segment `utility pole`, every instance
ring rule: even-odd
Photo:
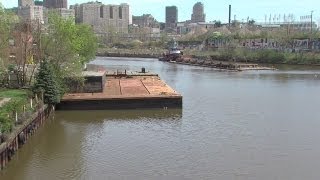
[[[313,9],[311,12],[311,18],[310,16],[311,20],[311,30],[310,43],[310,49],[312,49],[312,38],[313,28],[312,30],[313,26],[312,18],[313,14]]]
[[[311,12],[311,36],[312,34],[313,28],[312,30],[313,26],[313,20],[312,22],[313,18],[312,20],[313,16],[313,9]]]

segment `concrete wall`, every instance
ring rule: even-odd
[[[45,121],[47,119],[48,119],[52,111],[53,110],[46,105],[42,106],[44,107],[40,107],[38,111],[36,112],[29,118],[24,121],[23,124],[16,126],[13,131],[8,136],[5,142],[1,143],[0,141],[0,170],[4,169],[5,167],[9,162],[12,158],[16,151],[23,146],[23,145],[36,131]]]
[[[69,79],[67,80],[69,87],[69,93],[99,93],[103,92],[103,88],[105,84],[105,75],[103,76],[90,76],[84,77],[85,79],[84,85],[82,87],[77,80]]]
[[[86,80],[83,88],[83,92],[90,93],[94,92],[95,93],[99,92],[103,92],[103,88],[105,83],[105,76],[100,76],[96,77],[92,76],[93,77],[85,77]]]

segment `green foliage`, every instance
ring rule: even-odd
[[[208,38],[210,40],[217,39],[221,39],[223,37],[221,33],[219,32],[213,32],[211,36],[210,34]]]
[[[216,21],[214,25],[216,28],[217,26],[217,28],[222,26],[222,25],[221,21]]]
[[[76,25],[76,41],[74,42],[76,51],[80,56],[80,57],[84,57],[83,58],[81,63],[83,64],[95,57],[95,55],[97,48],[97,39],[93,32],[91,27],[87,25],[83,24],[79,24],[81,25]]]
[[[255,20],[253,19],[252,19],[248,21],[249,25],[254,25],[255,24]]]
[[[0,98],[11,98],[15,100],[23,100],[27,98],[27,92],[26,90],[14,89],[0,89]]]
[[[58,65],[72,63],[79,63],[83,64],[95,57],[95,53],[97,48],[97,39],[93,32],[92,28],[90,26],[82,24],[75,24],[73,19],[64,19],[53,13],[49,15],[49,33],[43,37],[43,43],[45,46],[45,53],[51,62]]]
[[[14,14],[6,12],[1,3],[0,1],[0,68],[3,75],[3,72],[7,62],[7,54],[3,50],[8,47],[10,35],[11,30],[14,24],[14,20],[13,15]]]
[[[132,49],[137,49],[141,47],[143,43],[141,41],[137,40],[132,40],[134,41],[130,41],[128,44],[128,46]]]
[[[289,64],[302,64],[309,65],[320,64],[320,53],[305,52],[295,53],[283,52],[279,52],[275,50],[263,50],[265,49],[257,50],[251,50],[243,48],[226,48],[228,49],[223,49],[211,51],[184,51],[185,54],[200,57],[210,57],[214,60],[229,61],[234,60],[232,61],[242,62],[261,63],[280,64],[284,63]]]
[[[79,77],[83,69],[83,65],[88,62],[95,57],[96,50],[98,45],[97,43],[97,39],[91,27],[87,25],[81,24],[75,24],[73,19],[62,19],[58,14],[50,13],[49,16],[49,30],[47,34],[42,35],[42,49],[44,56],[45,62],[50,63],[50,68],[53,74],[51,75],[55,84],[57,85],[56,88],[53,85],[51,90],[47,89],[46,90],[48,96],[45,96],[45,102],[53,103],[54,104],[58,102],[57,98],[63,95],[67,88],[64,78]],[[50,94],[60,94],[58,95],[49,95]],[[46,78],[50,78],[47,75]],[[43,87],[41,84],[39,87]]]
[[[269,63],[282,63],[285,59],[284,54],[280,52],[276,52],[275,50],[262,50],[258,52],[258,62]]]
[[[10,132],[10,129],[12,129],[13,123],[13,121],[9,118],[7,113],[5,113],[2,111],[0,111],[0,130],[2,133],[6,132]]]
[[[23,90],[13,89],[0,89],[0,99],[3,98],[11,98],[11,100],[5,104],[0,108],[0,131],[3,132],[10,132],[11,128],[12,129],[14,122],[14,112],[22,112],[22,108],[23,106],[27,101],[27,91]]]
[[[8,71],[14,71],[15,67],[15,65],[13,64],[9,64],[7,68]]]
[[[36,81],[32,88],[34,93],[37,94],[43,94],[44,102],[44,103],[53,105],[59,103],[60,101],[61,93],[61,88],[59,84],[58,83],[53,70],[48,61],[44,61],[40,63],[40,66],[39,71],[36,76]]]

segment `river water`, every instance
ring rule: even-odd
[[[273,71],[226,72],[206,68],[164,63],[151,59],[98,58],[91,63],[104,65],[109,69],[129,70],[134,71],[145,67],[147,71],[158,73],[162,79],[183,95],[183,109],[154,110],[102,111],[58,111],[50,121],[33,136],[8,165],[6,169],[0,172],[0,180],[41,179],[49,180],[54,179],[198,179],[246,180],[250,179],[255,180],[286,179],[295,180],[320,178],[320,95],[320,68],[284,68],[284,70]]]

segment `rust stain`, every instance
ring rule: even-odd
[[[176,98],[182,96],[165,83],[157,76],[134,76],[130,78],[116,78],[111,76],[107,76],[103,93],[82,93],[66,94],[62,99],[63,101],[74,100],[90,100],[109,99],[128,98],[126,99],[139,98]]]

